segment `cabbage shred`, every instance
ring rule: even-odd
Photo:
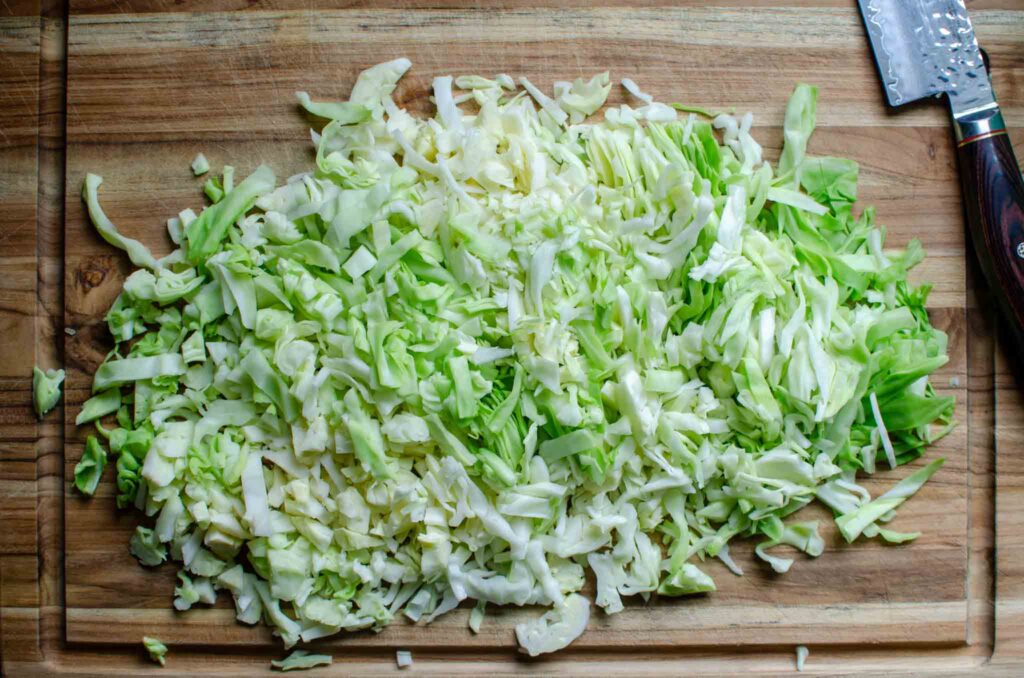
[[[611,87],[608,75],[556,84],[551,97],[524,79],[522,92],[508,76],[434,79],[435,118],[418,120],[389,96],[410,64],[401,58],[362,72],[347,103],[318,103],[299,93],[306,111],[329,121],[315,136],[316,165],[280,185],[266,165],[236,184],[231,168],[207,183],[215,202],[197,215],[187,209],[167,225],[177,249],[161,260],[118,231],[99,206],[97,176],[87,178],[84,196],[101,235],[142,267],[131,275],[106,318],[117,346],[97,373],[86,421],[116,412],[116,428],[99,426],[116,460],[117,502],[140,508],[153,524],[134,537],[132,550],[151,565],[168,556],[183,566],[174,606],[183,610],[229,591],[241,622],[270,624],[288,646],[345,630],[382,627],[398,615],[427,623],[465,600],[556,608],[518,634],[531,654],[563,646],[581,633],[589,611],[578,595],[589,568],[597,578],[596,603],[608,613],[622,610],[622,596],[682,595],[715,590],[699,562],[716,555],[737,572],[726,545],[736,535],[758,539],[757,553],[780,572],[792,563],[767,551],[785,543],[816,557],[824,547],[815,522],[793,522],[788,516],[817,498],[833,509],[847,537],[913,538],[880,527],[939,465],[928,465],[895,495],[872,502],[856,474],[912,461],[949,428],[954,401],[935,395],[927,376],[946,362],[946,335],[931,326],[924,306],[929,288],[908,286],[907,271],[924,257],[920,243],[886,251],[871,208],[854,215],[858,166],[850,160],[806,155],[815,119],[816,89],[800,84],[786,107],[784,151],[776,168],[764,160],[747,117],[683,115],[625,82],[638,105],[607,108],[602,122],[584,122],[603,106]],[[561,629],[554,645],[541,631],[550,623]]]
[[[33,405],[38,418],[42,419],[43,416],[55,407],[60,398],[62,384],[65,378],[65,371],[51,369],[44,372],[37,365],[33,370]]]

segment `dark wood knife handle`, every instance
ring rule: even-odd
[[[985,276],[1008,324],[1016,346],[1011,347],[1011,354],[1024,354],[1024,182],[1008,136],[1004,128],[966,137],[958,145],[960,175],[968,228]]]

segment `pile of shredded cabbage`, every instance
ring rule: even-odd
[[[330,123],[314,134],[316,165],[280,185],[266,165],[236,184],[230,166],[205,184],[212,203],[198,215],[187,209],[167,224],[176,250],[162,260],[116,230],[97,203],[98,176],[88,175],[84,193],[94,225],[138,266],[106,317],[117,346],[100,367],[78,423],[94,421],[116,459],[117,504],[139,508],[156,523],[138,528],[129,547],[144,565],[182,562],[174,605],[180,611],[231,592],[240,622],[270,624],[288,646],[346,630],[381,627],[399,615],[427,623],[469,599],[479,601],[470,622],[477,629],[486,604],[550,606],[545,615],[516,629],[529,654],[559,649],[585,630],[591,603],[578,594],[591,570],[596,578],[596,604],[610,614],[623,610],[622,596],[675,596],[715,590],[700,561],[716,557],[738,573],[726,546],[735,535],[758,538],[757,554],[781,573],[793,562],[771,548],[784,543],[817,557],[824,547],[815,522],[798,522],[790,515],[816,498],[832,509],[844,538],[913,539],[883,526],[942,462],[925,465],[873,501],[855,474],[911,462],[951,425],[953,398],[936,397],[927,376],[946,362],[946,335],[931,326],[924,306],[929,287],[908,287],[906,272],[924,256],[919,243],[887,251],[870,209],[853,215],[858,166],[850,160],[805,154],[815,120],[816,89],[797,86],[785,114],[785,147],[774,169],[751,134],[751,116],[682,114],[622,81],[638,105],[606,109],[602,123],[586,121],[603,106],[611,87],[608,75],[556,84],[551,97],[523,78],[439,77],[433,81],[434,119],[415,119],[389,96],[411,63],[401,58],[363,71],[346,103],[318,103],[299,92],[302,107]],[[79,486],[95,488],[108,452],[92,440]]]

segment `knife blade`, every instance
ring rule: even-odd
[[[953,118],[967,226],[983,271],[1014,338],[1010,353],[1019,357],[1018,371],[1024,387],[1024,184],[988,74],[964,0],[857,0],[889,105],[895,107],[931,96],[946,95]]]
[[[963,118],[997,107],[985,65],[963,0],[858,0],[889,104],[895,107],[933,95],[947,94],[955,118]]]

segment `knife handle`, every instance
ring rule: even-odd
[[[985,276],[1007,322],[1016,346],[1011,349],[1011,354],[1024,355],[1024,181],[1001,117],[997,111],[985,121],[958,122],[956,126],[960,175],[968,228]]]

